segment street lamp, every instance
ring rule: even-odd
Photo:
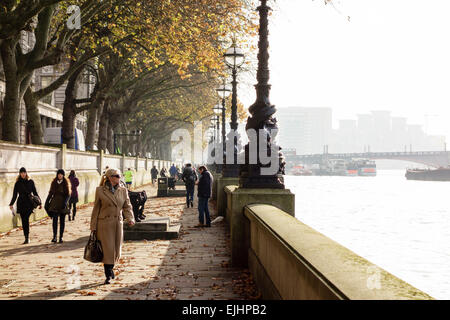
[[[117,149],[117,137],[122,136],[122,137],[125,136],[140,137],[142,132],[141,130],[134,130],[130,132],[132,133],[114,133],[114,137],[113,135],[114,141],[114,154],[118,154]]]
[[[224,60],[226,64],[232,71],[232,107],[231,105],[230,138],[233,132],[233,164],[227,164],[224,169],[223,174],[224,177],[239,177],[239,168],[237,164],[237,154],[238,152],[237,139],[238,141],[237,134],[238,125],[237,120],[237,69],[241,67],[244,62],[245,57],[241,49],[237,47],[235,43],[233,42],[232,46],[225,52],[224,56]]]
[[[276,111],[275,106],[270,103],[269,94],[271,86],[268,82],[270,78],[268,64],[269,56],[268,49],[269,45],[268,38],[268,13],[270,9],[267,5],[267,0],[260,0],[261,4],[257,9],[260,16],[259,23],[258,62],[257,79],[258,83],[255,86],[257,98],[255,102],[249,109],[250,116],[247,121],[246,130],[252,130],[257,133],[255,137],[249,135],[249,142],[245,147],[245,164],[241,165],[239,186],[242,188],[262,188],[285,189],[283,176],[285,169],[285,163],[284,158],[281,152],[281,148],[272,141],[272,131],[278,131],[277,122],[273,116]],[[276,172],[262,174],[263,169],[271,168],[270,163],[267,165],[262,163],[258,153],[257,156],[257,164],[249,164],[249,144],[256,144],[258,151],[260,147],[259,133],[262,129],[265,134],[264,141],[267,145],[267,150],[275,150],[277,159]]]
[[[224,78],[223,84],[218,88],[216,90],[217,93],[222,100],[222,106],[218,105],[217,104],[214,108],[214,112],[218,115],[221,110],[222,116],[222,133],[223,155],[223,159],[225,160],[226,151],[225,134],[226,134],[225,127],[225,110],[226,112],[225,100],[231,93],[231,89],[229,85],[227,84],[226,83]],[[225,163],[225,161],[222,162]]]

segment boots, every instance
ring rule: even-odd
[[[57,242],[57,238],[55,233],[53,236],[53,240],[52,238],[51,242],[56,243]]]
[[[27,235],[25,235],[25,242],[24,240],[23,244],[29,244],[30,240],[29,242],[29,236]]]
[[[104,283],[105,284],[110,284],[111,277],[113,280],[115,277],[113,270],[114,265],[104,264],[104,268],[106,279]]]

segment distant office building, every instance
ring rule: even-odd
[[[332,144],[333,152],[347,153],[352,152],[388,152],[411,151],[429,151],[442,150],[446,149],[444,136],[432,136],[426,135],[421,125],[413,124],[407,124],[407,119],[404,117],[391,117],[391,112],[383,110],[375,110],[368,114],[357,114],[356,126],[353,120],[339,120],[339,129],[335,130],[332,139]]]
[[[315,107],[289,107],[285,108],[278,108],[275,115],[279,123],[280,131],[278,137],[281,148],[295,149],[297,154],[309,154],[322,153],[325,145],[329,145],[332,132],[332,112],[331,108]]]

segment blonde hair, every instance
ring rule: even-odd
[[[104,186],[107,181],[108,181],[111,176],[116,174],[120,175],[121,173],[119,169],[109,168],[111,169],[106,170],[106,171],[102,176],[100,182],[100,186]]]

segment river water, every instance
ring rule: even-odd
[[[295,195],[295,204],[296,218],[325,235],[394,275],[437,299],[450,299],[450,182],[409,181],[404,176],[405,170],[378,170],[377,177],[285,176],[285,184]]]

